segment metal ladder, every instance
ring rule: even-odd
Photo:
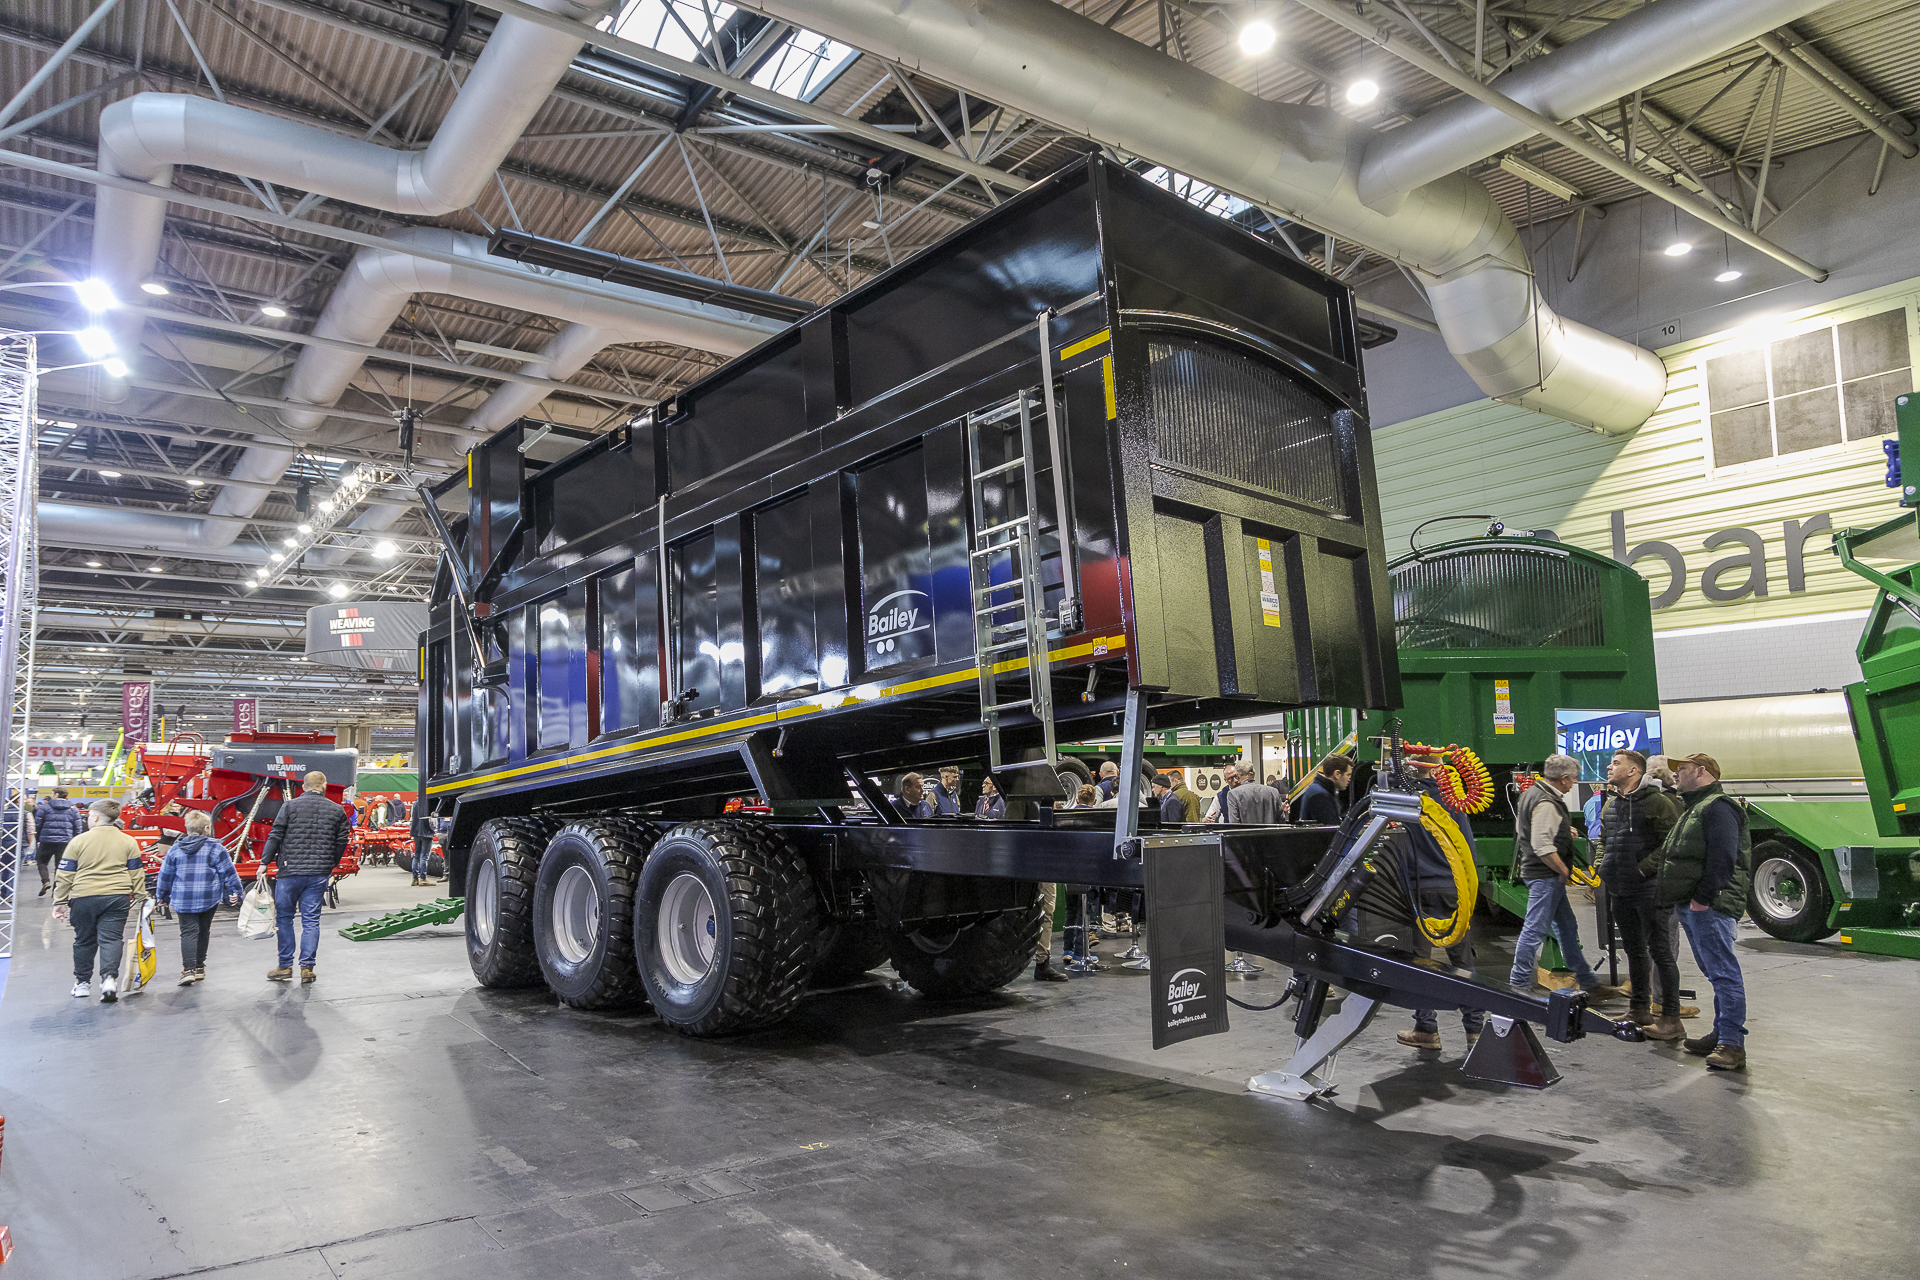
[[[1001,406],[966,417],[965,424],[970,505],[976,533],[969,563],[981,721],[987,732],[992,769],[1056,768],[1056,746],[1045,599],[1034,520],[1039,508],[1037,480],[1033,465],[1033,420],[1036,407],[1043,411],[1038,390],[1028,390]],[[1008,763],[1003,760],[1001,729],[1003,714],[1028,710],[1042,727],[1044,750],[1040,760]],[[990,480],[1004,484],[1009,497],[1016,491],[1023,495],[1024,511],[987,525],[986,486]],[[1010,435],[1017,437],[1018,455],[1004,462],[989,462],[986,448],[989,438],[1002,442]],[[1014,576],[1003,582],[992,582],[993,566],[1002,557],[1009,557]],[[1024,676],[1025,689],[1004,687],[1009,678]]]

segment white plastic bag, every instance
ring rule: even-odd
[[[253,938],[272,936],[277,932],[276,914],[271,881],[263,874],[257,878],[244,897],[239,911],[238,930],[242,937]]]

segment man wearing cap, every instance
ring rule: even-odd
[[[1578,784],[1579,764],[1572,757],[1559,753],[1546,758],[1537,782],[1522,793],[1516,808],[1515,863],[1529,896],[1508,981],[1516,990],[1530,994],[1534,991],[1537,959],[1547,936],[1553,935],[1579,986],[1595,1001],[1618,999],[1626,993],[1602,982],[1586,960],[1579,939],[1577,917],[1567,895],[1573,856],[1571,825],[1565,797]]]
[[[1714,987],[1714,1029],[1707,1035],[1682,1042],[1689,1053],[1706,1057],[1709,1069],[1743,1070],[1746,1002],[1742,972],[1733,946],[1738,920],[1745,911],[1750,880],[1750,836],[1745,809],[1722,791],[1720,767],[1714,757],[1700,752],[1672,762],[1684,811],[1657,854],[1648,860],[1655,878],[1654,900],[1656,907],[1674,907],[1698,967]]]

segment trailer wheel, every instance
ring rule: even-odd
[[[685,1036],[708,1037],[737,1034],[772,1024],[787,1015],[802,996],[819,952],[823,912],[807,862],[775,831],[751,822],[698,819],[675,827],[661,837],[641,868],[633,915],[634,951],[647,996],[661,1020]]]
[[[1056,769],[1064,797],[1070,799],[1077,797],[1079,787],[1083,785],[1095,785],[1095,780],[1088,766],[1076,757],[1068,756],[1059,756],[1056,761]]]
[[[487,821],[476,833],[470,854],[465,931],[471,968],[483,987],[511,988],[537,985],[542,975],[533,944],[532,925],[535,876],[550,826],[543,821],[527,818],[506,818]]]
[[[869,920],[851,920],[829,924],[821,933],[821,949],[810,983],[816,987],[831,987],[845,985],[889,960],[890,949],[887,934],[876,922]]]
[[[532,920],[534,950],[547,985],[562,1002],[581,1009],[602,1009],[634,1004],[642,995],[634,960],[632,921],[635,885],[653,833],[618,820],[590,819],[566,824],[549,840],[535,877]]]
[[[947,1000],[979,995],[1006,985],[1032,963],[1043,920],[1038,898],[1026,908],[999,912],[952,932],[929,930],[900,930],[890,934],[890,953],[895,970],[912,986],[930,999]]]
[[[1754,868],[1751,879],[1748,907],[1755,923],[1772,936],[1790,942],[1815,942],[1837,931],[1826,923],[1833,903],[1818,859],[1801,849],[1781,841],[1765,841],[1753,849]]]

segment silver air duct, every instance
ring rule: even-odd
[[[1665,367],[1652,353],[1554,313],[1540,296],[1518,234],[1482,185],[1458,172],[1422,182],[1383,212],[1362,201],[1357,184],[1370,148],[1385,136],[1333,111],[1260,99],[1047,0],[771,0],[758,6],[784,19],[889,58],[1079,134],[1158,162],[1406,263],[1421,274],[1449,349],[1487,395],[1607,433],[1629,433],[1645,421],[1665,393]],[[1640,84],[1748,37],[1753,23],[1733,18],[1741,4],[1662,0],[1658,5],[1706,12],[1683,44],[1634,50]],[[1789,6],[1754,5],[1769,14],[1759,25],[1777,24]]]

